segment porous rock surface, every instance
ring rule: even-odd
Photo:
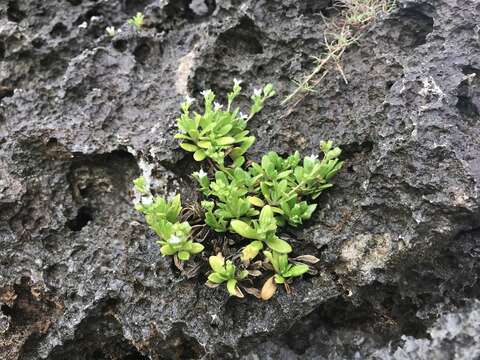
[[[318,88],[294,106],[279,104],[294,88],[292,81],[312,70],[312,57],[321,54],[326,22],[341,16],[330,1],[265,0],[120,0],[1,0],[0,5],[0,349],[1,359],[361,359],[366,358],[419,359],[474,359],[480,346],[478,338],[479,304],[471,299],[479,298],[480,216],[480,130],[478,126],[480,103],[480,4],[474,0],[398,0],[395,11],[380,18],[342,58],[346,84],[340,73],[331,72]],[[180,277],[169,260],[160,256],[154,237],[132,205],[131,181],[145,169],[146,156],[153,165],[158,188],[167,195],[180,192],[185,203],[196,198],[190,173],[199,168],[173,139],[179,104],[187,94],[198,98],[205,87],[223,95],[236,77],[243,79],[246,92],[272,81],[279,95],[249,124],[258,141],[248,155],[256,159],[269,149],[285,154],[298,149],[304,156],[317,151],[320,139],[331,139],[344,149],[345,167],[335,180],[335,187],[319,198],[319,209],[306,227],[289,232],[296,252],[320,257],[319,274],[294,283],[292,296],[281,292],[269,302],[229,298],[224,291],[205,288],[202,277],[188,280]],[[138,11],[145,13],[145,26],[138,32],[125,22]],[[104,31],[108,25],[120,30],[112,39]]]

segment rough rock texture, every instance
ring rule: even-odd
[[[4,0],[0,1],[0,352],[2,359],[186,359],[209,358],[283,359],[441,358],[475,359],[480,347],[478,339],[479,305],[464,300],[479,298],[480,214],[480,130],[477,125],[480,115],[480,4],[474,0],[398,0],[396,11],[379,19],[355,46],[346,52],[342,63],[348,85],[338,73],[327,76],[319,88],[294,107],[280,106],[280,100],[294,89],[291,81],[312,69],[311,57],[320,53],[325,27],[323,17],[334,20],[340,12],[328,8],[333,1],[262,0],[155,0],[62,0],[58,1]],[[247,91],[271,81],[280,95],[249,125],[259,140],[249,155],[257,159],[265,150],[315,152],[320,139],[332,139],[344,149],[345,168],[337,178],[335,188],[320,198],[320,209],[307,227],[290,233],[298,253],[310,253],[322,259],[318,275],[295,283],[292,296],[281,293],[269,302],[229,299],[225,292],[204,288],[202,281],[181,279],[169,260],[161,257],[154,238],[132,206],[131,180],[140,174],[145,155],[156,165],[154,173],[164,194],[181,192],[185,202],[195,198],[189,174],[197,165],[179,149],[173,138],[180,100],[187,94],[197,97],[205,87],[222,93],[231,86],[232,77],[243,78]],[[139,10],[145,13],[146,25],[137,32],[125,21]],[[122,29],[113,39],[104,34],[106,25]]]

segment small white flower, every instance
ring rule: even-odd
[[[260,87],[259,89],[255,89],[254,92],[254,96],[261,96],[262,92],[262,90]]]
[[[245,119],[244,120],[248,118],[248,115],[245,114],[241,112],[240,111],[238,115],[241,119]]]
[[[142,204],[147,205],[149,205],[153,203],[153,197],[151,196],[143,196],[141,200]]]
[[[211,90],[209,89],[207,90],[203,90],[201,93],[202,96],[205,97],[209,96],[211,92]]]
[[[186,104],[191,105],[194,101],[195,103],[195,99],[187,95],[185,98],[185,103],[188,103]]]
[[[203,177],[207,176],[207,174],[203,169],[202,167],[197,173],[197,174],[199,178],[203,178]]]
[[[218,103],[218,102],[214,102],[214,111],[218,111],[224,106]]]
[[[314,154],[311,155],[306,157],[307,158],[313,161],[317,160],[318,159],[318,155]]]
[[[175,235],[172,235],[168,241],[169,244],[176,245],[181,243],[181,239]]]
[[[114,26],[110,26],[106,28],[106,32],[110,37],[114,37],[116,33],[116,30]]]
[[[243,80],[239,79],[234,78],[233,81],[235,86],[237,86],[241,84],[243,82],[241,81]]]
[[[88,23],[85,21],[78,26],[78,27],[84,29],[86,29],[88,27]]]

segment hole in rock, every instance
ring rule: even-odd
[[[86,226],[89,222],[93,220],[93,211],[91,208],[87,207],[80,207],[77,213],[77,216],[73,219],[68,221],[67,224],[68,228],[73,231],[81,231],[82,228]]]
[[[457,102],[456,106],[460,113],[469,118],[479,118],[480,114],[479,110],[475,104],[473,103],[471,97],[461,95],[457,97]]]
[[[300,11],[305,15],[320,14],[326,17],[331,17],[331,16],[339,13],[341,4],[336,0],[305,0],[300,2],[301,6]]]
[[[233,52],[236,54],[240,53],[257,54],[263,53],[263,48],[258,39],[260,31],[255,25],[252,20],[246,17],[243,17],[238,25],[235,27],[226,31],[220,35],[218,39],[220,49],[220,52],[229,53]]]
[[[81,4],[82,2],[82,0],[65,0],[69,3],[74,6],[77,6]]]
[[[433,18],[425,14],[416,8],[409,8],[399,11],[398,16],[400,31],[399,43],[404,46],[411,47],[417,47],[426,43],[427,37],[433,30],[434,21]]]
[[[32,46],[37,49],[41,48],[45,44],[45,40],[39,37],[38,37],[32,40]]]
[[[67,34],[68,29],[67,28],[63,23],[58,23],[56,24],[55,24],[50,33],[50,35],[54,38],[61,37],[65,37]]]
[[[122,39],[121,39],[113,42],[113,47],[117,50],[121,52],[124,52],[127,48],[127,41]]]
[[[19,8],[17,0],[11,0],[13,1],[9,1],[7,9],[7,16],[8,20],[15,22],[19,22],[23,20],[26,16],[25,12],[24,12]]]
[[[5,48],[5,44],[4,42],[0,42],[0,60],[4,59],[6,50]]]
[[[6,86],[0,85],[0,100],[6,97],[10,97],[13,96],[14,92],[14,89],[10,87]]]
[[[73,339],[67,340],[61,345],[55,347],[48,358],[48,360],[82,359],[87,360],[145,360],[149,357],[142,356],[138,350],[123,336],[122,327],[105,306],[101,306],[93,310],[91,314],[83,319],[75,331]],[[170,359],[166,356],[165,359]]]
[[[144,43],[140,43],[135,49],[133,53],[135,57],[136,60],[141,63],[145,63],[151,52],[151,50],[150,46]]]

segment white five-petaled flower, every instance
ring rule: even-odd
[[[260,88],[258,89],[254,89],[254,96],[261,96],[262,92],[262,89]]]
[[[209,96],[211,92],[211,90],[209,89],[207,90],[203,90],[201,93],[202,96],[205,97]]]
[[[243,82],[241,81],[243,80],[239,79],[234,78],[233,81],[235,86],[237,86],[241,84]]]
[[[192,104],[195,100],[195,99],[187,95],[185,98],[185,103],[189,104],[188,105]]]
[[[203,169],[202,167],[199,171],[195,172],[195,173],[199,178],[203,178],[203,177],[207,176],[207,174]]]
[[[313,161],[317,160],[318,159],[318,155],[316,154],[312,154],[312,155],[305,157]]]
[[[214,102],[214,111],[218,111],[224,106],[218,103],[218,102]]]
[[[176,245],[181,243],[181,239],[177,236],[176,235],[172,235],[168,241],[168,243],[175,245]]]
[[[242,119],[247,119],[248,117],[249,116],[241,112],[239,112],[238,116]]]

